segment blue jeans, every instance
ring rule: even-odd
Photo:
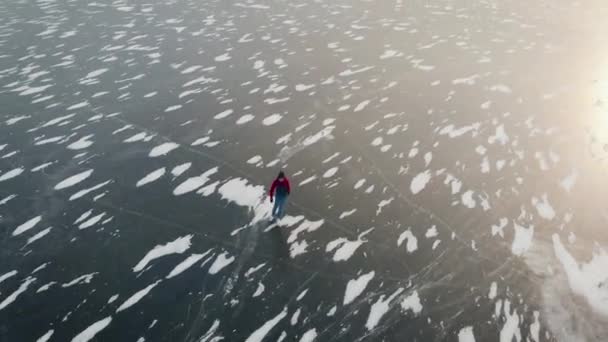
[[[287,200],[287,196],[276,196],[274,200],[274,206],[272,210],[272,214],[273,218],[282,218],[284,214],[284,208]]]

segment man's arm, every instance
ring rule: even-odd
[[[291,191],[290,187],[290,183],[288,179],[286,178],[285,178],[287,190],[287,194],[289,195]]]
[[[270,199],[272,202],[274,195],[274,194],[277,184],[276,180],[272,182],[269,193]]]

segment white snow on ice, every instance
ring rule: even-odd
[[[277,114],[273,114],[269,116],[268,116],[265,118],[264,118],[262,123],[266,126],[270,126],[275,124],[279,122],[281,120],[282,116],[283,115]]]
[[[32,229],[35,226],[42,220],[42,216],[37,216],[33,218],[32,218],[20,225],[13,231],[12,236],[16,236],[21,234],[28,230]]]
[[[218,255],[213,263],[210,267],[208,272],[210,273],[208,274],[216,274],[235,260],[235,257],[233,256],[228,257],[229,254],[226,252],[221,253],[223,254]]]
[[[304,333],[299,342],[312,342],[316,339],[317,335],[316,329],[314,328],[312,328]]]
[[[206,171],[199,176],[191,177],[186,180],[180,184],[173,190],[173,194],[177,196],[183,195],[190,192],[194,191],[198,189],[204,185],[210,180],[209,176],[213,175],[218,171],[218,167],[214,167]]]
[[[188,257],[176,266],[175,267],[166,277],[166,279],[169,279],[174,277],[180,274],[186,270],[206,256],[210,251],[210,250],[203,254],[193,254]]]
[[[511,248],[513,254],[520,256],[522,255],[532,246],[534,230],[534,226],[530,226],[528,229],[514,222],[514,224],[515,233]]]
[[[20,295],[28,289],[29,285],[35,281],[36,281],[36,278],[31,278],[29,277],[25,279],[25,281],[19,286],[20,287],[8,296],[1,302],[0,303],[0,311],[15,301],[19,295]]]
[[[167,142],[153,148],[149,153],[149,157],[157,157],[161,156],[166,155],[173,150],[179,147],[180,145],[176,143],[171,142]]]
[[[374,329],[378,324],[382,318],[388,311],[390,307],[390,304],[396,296],[400,294],[403,290],[403,288],[398,288],[392,295],[385,299],[385,295],[381,295],[377,301],[371,306],[369,315],[366,322],[365,327],[370,331]]]
[[[108,326],[112,322],[112,318],[113,317],[109,316],[96,322],[88,327],[72,339],[71,342],[87,342],[93,339],[97,334]]]
[[[16,177],[23,173],[25,171],[24,168],[16,168],[5,173],[0,176],[0,182],[8,180]]]
[[[75,185],[90,177],[93,172],[93,169],[90,169],[67,178],[59,183],[53,188],[56,190],[61,190]]]
[[[344,294],[343,304],[346,305],[353,301],[364,291],[368,284],[375,275],[374,271],[370,272],[362,275],[355,279],[349,280],[346,287],[345,296]]]
[[[262,342],[268,333],[282,320],[287,316],[287,308],[284,308],[279,314],[265,323],[248,337],[245,342]]]
[[[458,334],[458,342],[475,342],[475,340],[473,332],[473,328],[472,326],[468,326],[461,329]]]
[[[151,172],[136,183],[136,187],[140,187],[147,184],[155,181],[159,179],[164,175],[166,171],[166,167],[163,167]]]
[[[413,291],[410,295],[403,299],[400,304],[404,312],[405,311],[411,310],[414,314],[418,314],[422,311],[423,307],[420,301],[420,299],[417,291]]]
[[[161,257],[172,254],[181,254],[190,248],[191,242],[193,235],[186,235],[166,244],[162,245],[157,245],[145,255],[143,259],[139,261],[137,265],[133,269],[134,272],[138,272],[144,269],[147,265],[150,262]]]
[[[413,178],[410,185],[410,189],[413,194],[417,194],[424,189],[431,178],[431,172],[428,170],[425,171],[420,173]]]
[[[157,280],[157,281],[149,285],[143,289],[137,292],[130,297],[126,300],[124,301],[122,305],[120,305],[116,311],[117,313],[121,311],[125,310],[129,308],[137,303],[144,297],[155,287],[159,284],[161,280]]]

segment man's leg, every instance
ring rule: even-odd
[[[275,218],[277,217],[279,209],[279,198],[275,198],[274,201],[274,205],[272,211],[272,217]]]
[[[284,212],[285,206],[287,200],[287,196],[280,198],[280,202],[277,216],[280,218],[281,218],[284,216]]]

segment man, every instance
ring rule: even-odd
[[[274,201],[274,205],[272,211],[272,215],[273,219],[282,218],[284,214],[284,209],[287,199],[287,198],[290,193],[290,185],[289,181],[285,175],[283,171],[280,171],[276,179],[272,183],[269,194],[271,203]]]

